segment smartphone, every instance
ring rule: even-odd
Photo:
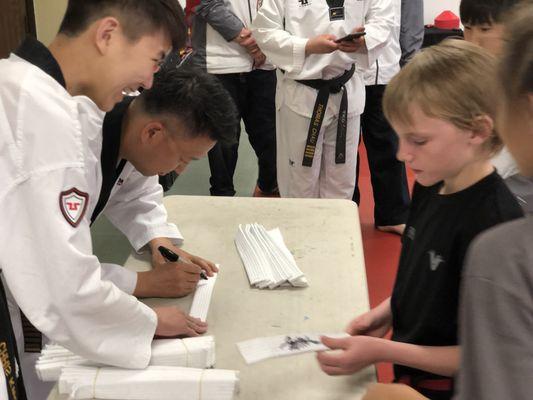
[[[365,35],[367,33],[363,31],[364,32],[357,32],[350,34],[347,35],[341,38],[335,40],[335,43],[345,42],[347,41],[351,41],[355,39],[359,38]]]

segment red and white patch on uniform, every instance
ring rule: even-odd
[[[77,227],[82,220],[86,211],[88,203],[89,195],[86,193],[82,192],[75,188],[72,188],[68,190],[61,192],[59,200],[60,204],[60,209],[67,222],[74,227]]]

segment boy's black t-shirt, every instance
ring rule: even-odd
[[[494,172],[468,188],[456,193],[445,195],[438,194],[443,182],[426,188],[415,182],[410,212],[402,240],[402,248],[397,276],[391,299],[391,307],[393,318],[393,340],[412,344],[432,346],[458,345],[458,307],[460,280],[466,251],[473,238],[483,231],[497,224],[524,216],[520,206],[499,175]],[[402,366],[394,365],[396,379],[407,374],[414,378],[437,378],[438,376],[422,371]]]

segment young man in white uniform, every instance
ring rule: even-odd
[[[34,40],[24,44],[16,55],[0,62],[0,178],[3,184],[0,194],[0,217],[3,221],[0,238],[6,245],[0,256],[0,266],[12,303],[17,305],[31,323],[48,337],[82,356],[108,364],[132,368],[144,368],[149,360],[153,335],[170,336],[205,332],[206,326],[173,307],[150,309],[108,281],[103,280],[101,265],[92,253],[87,207],[93,199],[90,192],[95,171],[85,169],[87,144],[81,128],[79,105],[72,95],[87,95],[103,110],[109,110],[121,99],[123,90],[151,87],[154,73],[171,47],[181,45],[184,39],[182,10],[171,0],[153,1],[71,0],[60,33],[48,49]],[[47,394],[28,386],[28,399],[43,399]],[[11,317],[16,326],[19,313],[16,308]],[[179,235],[176,230],[166,226],[176,234],[170,239],[177,239]]]
[[[393,22],[393,16],[390,0],[264,0],[252,25],[252,32],[259,46],[269,60],[285,73],[280,74],[276,95],[277,159],[278,183],[281,197],[352,198],[355,183],[356,149],[358,143],[359,117],[364,107],[364,84],[361,71],[373,63],[388,38]],[[366,37],[336,43],[335,41],[353,32],[365,30]]]

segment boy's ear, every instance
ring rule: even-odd
[[[472,132],[471,141],[474,144],[480,144],[484,143],[487,139],[491,137],[495,128],[494,121],[490,116],[486,115],[475,117],[473,122],[471,132]]]
[[[120,22],[116,18],[112,17],[105,17],[95,22],[96,26],[95,35],[95,43],[98,50],[101,54],[105,55],[110,47],[113,38],[116,36],[120,29]]]
[[[141,140],[141,143],[146,144],[158,143],[159,141],[163,139],[165,129],[163,125],[160,121],[150,121],[142,128],[140,140]]]

